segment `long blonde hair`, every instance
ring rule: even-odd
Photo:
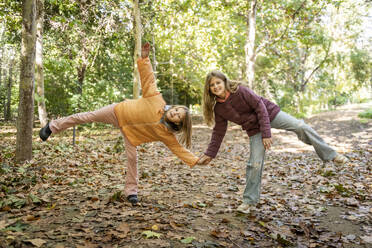
[[[214,107],[216,103],[215,95],[210,91],[210,81],[211,81],[213,77],[217,77],[223,81],[225,85],[225,89],[231,93],[235,93],[237,91],[238,87],[242,82],[237,81],[233,80],[229,80],[226,75],[221,72],[217,70],[216,70],[209,72],[206,78],[204,86],[203,99],[203,112],[204,120],[208,126],[212,126],[214,123]]]
[[[173,108],[177,107],[182,108],[185,110],[185,116],[183,120],[178,125],[172,122],[167,124],[171,124],[170,127],[171,127],[173,132],[177,133],[181,133],[179,140],[180,143],[185,145],[188,149],[189,148],[191,147],[192,127],[192,120],[190,111],[186,106],[180,105],[171,105],[171,108],[168,109],[168,111]]]

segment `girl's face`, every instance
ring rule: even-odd
[[[178,125],[182,121],[185,119],[186,114],[186,110],[184,108],[180,107],[172,107],[172,108],[168,110],[166,114],[166,118],[170,121]]]
[[[217,77],[212,77],[211,81],[210,79],[209,88],[211,93],[220,98],[225,98],[226,94],[225,84],[223,80]]]

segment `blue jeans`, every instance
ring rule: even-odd
[[[302,120],[299,120],[284,112],[281,110],[270,124],[272,128],[279,129],[295,132],[300,140],[305,143],[313,146],[318,156],[324,161],[329,161],[336,157],[337,154],[335,150],[330,147],[315,131]],[[265,149],[263,145],[261,133],[256,134],[256,135],[249,137],[250,143],[250,157],[246,169],[246,186],[243,195],[243,201],[247,204],[255,204],[259,201],[263,166],[264,166]]]

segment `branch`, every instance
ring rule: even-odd
[[[315,68],[314,69],[309,76],[301,85],[301,90],[303,91],[304,88],[309,81],[312,76],[325,62],[329,54],[331,43],[330,41],[327,49],[326,52],[326,53],[323,59],[317,67]]]
[[[280,36],[272,40],[269,40],[269,39],[262,43],[261,44],[256,50],[256,56],[262,50],[269,45],[273,45],[274,44],[280,40],[286,35],[288,30],[290,26],[293,22],[296,16],[299,12],[304,6],[306,2],[306,1],[307,0],[303,1],[299,8],[296,9],[295,13],[291,16],[291,20],[292,20],[287,26]]]
[[[105,30],[104,27],[106,25],[105,20],[98,26],[95,33],[96,37],[98,34],[98,41],[94,44],[96,44],[95,48],[93,44],[92,52],[94,52],[95,53],[93,57],[93,58],[89,64],[89,61],[88,60],[87,70],[91,68],[93,66],[98,54],[100,48],[102,44],[102,42],[101,42],[103,37],[104,31]],[[109,19],[110,21],[113,17],[113,16],[112,12]],[[108,22],[107,22],[109,26],[109,21]]]
[[[309,48],[310,50],[309,46],[306,46],[305,50],[305,54],[303,59],[301,59],[301,64],[300,68],[304,68],[305,67],[305,63],[307,59]],[[298,74],[301,72],[304,72],[300,70],[302,69],[300,69],[296,72],[295,76],[296,80],[298,78]],[[301,76],[301,81],[302,81],[303,76],[302,78]],[[302,83],[301,82],[301,87],[302,87]]]

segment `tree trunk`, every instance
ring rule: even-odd
[[[2,86],[2,62],[3,52],[1,48],[0,51],[0,91],[2,87],[1,84]],[[3,104],[4,108],[4,116],[5,118],[6,107],[6,103],[4,95],[3,97],[1,90],[0,93],[0,105]],[[5,90],[5,84],[4,82],[4,87],[3,87]]]
[[[152,35],[152,46],[153,62],[153,67],[154,73],[156,73],[157,65],[156,56],[155,41],[154,35]]]
[[[44,11],[44,0],[37,0],[37,12],[36,21],[37,29],[36,52],[36,68],[35,75],[37,86],[37,92],[38,98],[37,96],[38,108],[39,119],[42,126],[46,126],[48,120],[45,101],[44,88],[44,83],[43,60],[43,33]]]
[[[11,120],[11,93],[12,83],[13,71],[14,61],[12,58],[9,65],[8,81],[7,88],[7,95],[6,99],[7,99],[4,103],[4,105],[6,101],[6,105],[4,107],[5,111],[4,112],[4,117],[5,121],[7,121]]]
[[[1,88],[2,80],[2,62],[3,52],[4,51],[0,50],[0,86]]]
[[[173,74],[174,74],[173,57],[173,43],[171,40],[170,49],[170,59],[169,63],[171,72],[171,86],[170,84],[171,90],[171,105],[174,105],[174,79]]]
[[[83,93],[83,86],[85,77],[86,69],[87,68],[86,64],[81,64],[83,65],[79,65],[81,66],[77,68],[78,78],[78,92],[81,96]]]
[[[134,27],[133,25],[134,33],[135,44],[133,60],[134,60],[134,67],[133,76],[134,80],[133,85],[133,98],[135,99],[139,98],[140,86],[140,79],[138,70],[137,65],[137,60],[141,53],[141,35],[142,37],[141,30],[141,22],[140,15],[139,0],[133,0],[133,15]]]
[[[248,24],[247,38],[245,46],[245,52],[246,70],[248,85],[251,89],[254,89],[255,64],[256,58],[255,43],[256,21],[256,12],[257,0],[252,0],[250,3],[250,8],[248,13],[247,26]]]
[[[24,0],[22,8],[22,32],[21,55],[21,64],[19,92],[19,101],[17,125],[16,156],[16,162],[22,162],[32,159],[32,132],[34,108],[34,83],[35,61],[36,25],[35,19],[36,17],[36,0]]]

